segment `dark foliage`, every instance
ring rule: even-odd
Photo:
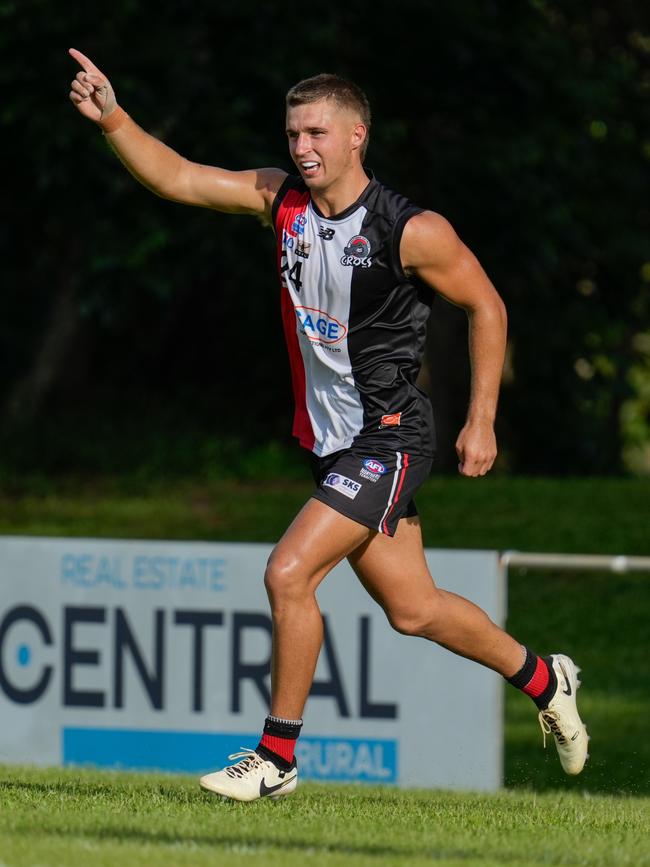
[[[645,4],[592,2],[386,2],[347,7],[318,5],[313,11],[252,2],[149,4],[119,0],[100,10],[36,0],[22,4],[0,1],[1,126],[5,176],[1,207],[4,316],[0,317],[0,384],[5,431],[43,430],[72,411],[99,418],[110,412],[112,436],[121,418],[157,418],[170,435],[188,425],[253,441],[285,437],[290,423],[291,400],[278,311],[272,235],[253,220],[190,209],[156,199],[123,171],[96,129],[79,117],[67,100],[68,84],[76,70],[66,48],[78,46],[111,77],[120,102],[141,125],[193,160],[236,168],[264,165],[289,166],[283,132],[283,95],[290,83],[319,71],[336,71],[357,80],[369,95],[375,120],[368,162],[384,182],[447,216],[482,262],[509,305],[511,335],[510,358],[501,409],[501,446],[509,468],[531,472],[614,472],[622,467],[621,407],[638,397],[631,372],[647,363],[648,343],[638,338],[650,329],[649,207],[648,202],[650,38]],[[429,350],[430,387],[440,407],[443,467],[453,465],[453,442],[468,399],[464,316],[437,303]]]

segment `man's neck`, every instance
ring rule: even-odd
[[[343,212],[359,198],[369,183],[369,178],[360,164],[351,173],[347,174],[325,190],[311,190],[311,197],[321,213],[326,217],[333,217]]]

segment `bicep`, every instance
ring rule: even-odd
[[[405,228],[402,240],[401,251],[404,267],[449,301],[468,310],[473,310],[487,301],[501,303],[496,290],[476,257],[457,235],[449,223],[439,214],[425,212],[411,219]]]
[[[286,175],[281,169],[268,168],[240,171],[233,171],[184,160],[179,172],[176,185],[178,192],[177,199],[183,203],[196,205],[228,213],[240,213],[269,217],[273,200]]]

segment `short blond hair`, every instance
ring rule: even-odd
[[[290,88],[286,95],[286,104],[287,108],[315,102],[325,99],[332,99],[339,107],[351,109],[357,113],[366,128],[366,136],[361,148],[361,160],[364,160],[369,141],[371,121],[371,109],[365,93],[354,83],[335,74],[322,73],[315,76],[302,80]]]

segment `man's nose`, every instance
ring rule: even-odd
[[[305,154],[309,152],[310,148],[310,144],[309,137],[304,134],[300,134],[296,140],[295,149],[296,155],[300,156]]]

